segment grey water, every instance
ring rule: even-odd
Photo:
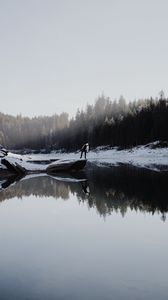
[[[102,300],[160,299],[168,299],[168,270],[167,266],[168,240],[168,223],[167,219],[168,205],[168,198],[167,173],[162,173],[126,167],[97,167],[90,164],[83,172],[53,176],[43,175],[30,176],[22,178],[12,177],[2,181],[0,195],[0,300],[7,300],[51,300],[78,300]]]

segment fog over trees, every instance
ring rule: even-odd
[[[51,139],[52,135],[56,132],[58,132],[64,128],[64,129],[69,125],[68,117],[68,113],[63,113],[59,115],[56,114],[50,117],[46,116],[41,116],[32,118],[24,117],[20,115],[16,116],[16,117],[0,113],[0,143],[5,146],[9,148],[16,149],[23,148],[38,149],[42,147],[49,147],[53,141]]]
[[[145,144],[157,140],[168,141],[168,99],[165,99],[164,94],[160,93],[160,99],[144,99],[127,103],[122,95],[118,100],[111,101],[109,97],[102,95],[97,98],[94,105],[88,104],[85,110],[77,110],[76,116],[70,119],[67,112],[59,115],[55,114],[52,116],[41,116],[32,118],[24,117],[20,115],[16,117],[0,113],[0,143],[6,147],[12,149],[20,149],[24,148],[35,149],[40,149],[44,148],[50,150],[63,148],[69,151],[79,149],[83,143],[88,142],[93,147],[104,145],[127,147],[135,146],[141,144]]]

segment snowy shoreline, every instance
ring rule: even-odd
[[[145,168],[150,170],[159,171],[168,171],[168,147],[161,148],[157,148],[158,141],[144,146],[138,146],[130,149],[118,150],[117,147],[112,148],[104,147],[98,147],[90,151],[87,155],[88,161],[93,163],[99,166],[112,166],[129,165],[140,168]],[[80,152],[63,153],[59,151],[54,151],[49,154],[33,154],[20,156],[20,155],[9,153],[9,156],[21,157],[26,160],[28,158],[37,159],[41,160],[42,159],[57,159],[55,158],[64,159],[80,159]],[[5,169],[5,168],[0,162],[0,169]]]
[[[95,164],[99,166],[104,165],[116,166],[123,165],[130,165],[141,168],[145,168],[156,171],[168,171],[168,147],[161,148],[157,148],[157,144],[160,142],[156,142],[143,146],[138,146],[130,149],[118,150],[117,147],[112,148],[108,148],[107,146],[98,147],[92,150],[87,154],[87,158],[89,162],[93,162]],[[47,158],[56,158],[72,159],[76,159],[80,157],[80,153],[75,153],[73,152],[69,153],[53,152],[50,154],[38,154],[38,158],[42,159]],[[37,155],[31,155],[32,158],[37,157]]]

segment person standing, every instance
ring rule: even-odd
[[[86,153],[90,152],[89,151],[89,144],[87,143],[85,143],[82,147],[80,151],[81,151],[81,155],[80,157],[81,159],[84,153],[84,157],[86,160]]]

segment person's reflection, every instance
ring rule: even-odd
[[[88,181],[86,180],[84,181],[82,181],[81,184],[83,192],[88,196],[90,196],[90,189],[88,183]]]

